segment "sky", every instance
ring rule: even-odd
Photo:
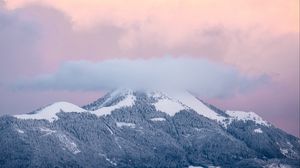
[[[0,114],[17,114],[29,112],[44,105],[63,100],[82,105],[97,99],[110,89],[123,86],[136,88],[145,87],[153,89],[167,88],[191,90],[202,99],[223,109],[253,111],[283,130],[299,137],[299,0],[293,0],[229,0],[126,0],[4,0],[0,0],[0,93],[1,97],[0,106]]]

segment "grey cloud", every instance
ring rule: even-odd
[[[232,95],[238,92],[243,92],[254,88],[268,81],[268,77],[263,75],[255,77],[248,77],[238,72],[238,70],[232,67],[208,61],[203,59],[181,58],[176,58],[167,57],[158,59],[139,59],[135,60],[123,59],[117,59],[94,63],[87,61],[73,61],[64,63],[55,73],[41,75],[31,79],[18,81],[15,87],[19,89],[55,90],[108,90],[120,87],[125,87],[137,89],[185,89],[195,92],[204,97],[224,97]]]
[[[96,27],[86,30],[74,30],[71,18],[66,15],[62,12],[53,8],[37,4],[33,4],[13,10],[7,10],[5,7],[4,1],[0,1],[0,54],[1,58],[0,67],[0,74],[1,80],[10,80],[15,77],[23,75],[34,74],[39,71],[46,71],[56,66],[63,61],[73,59],[80,59],[84,58],[92,60],[96,60],[104,58],[115,57],[117,55],[121,55],[119,50],[118,41],[125,30],[123,28],[116,26],[112,23],[107,22],[103,23],[99,23]]]
[[[38,60],[38,55],[35,49],[38,39],[39,34],[39,30],[35,26],[33,23],[26,22],[21,19],[15,12],[10,12],[0,7],[0,55],[1,59],[0,66],[0,73],[1,79],[10,79],[14,76],[16,76],[22,72],[26,72],[29,68],[23,65],[29,64],[34,65]]]
[[[160,57],[168,54],[175,57],[188,56],[217,60],[221,62],[225,61],[234,63],[234,60],[256,60],[262,62],[274,55],[280,54],[279,58],[286,55],[298,58],[297,53],[289,53],[298,47],[297,38],[299,34],[279,37],[274,37],[270,34],[255,30],[234,30],[221,26],[203,26],[188,36],[175,46],[169,46],[161,37],[154,33],[149,36],[143,36],[144,31],[142,25],[144,24],[138,22],[131,26],[124,26],[109,22],[102,22],[90,29],[84,30],[74,30],[71,18],[70,18],[60,11],[50,7],[30,4],[31,5],[11,11],[0,8],[0,24],[10,28],[4,30],[0,28],[0,47],[1,56],[3,60],[0,64],[3,70],[9,69],[12,73],[16,74],[16,71],[23,73],[29,70],[33,73],[40,71],[47,71],[54,68],[63,61],[84,59],[94,61],[116,58],[149,58]],[[129,32],[133,32],[134,38],[134,46],[127,48],[122,48],[119,43]],[[17,61],[26,65],[19,64],[15,65]],[[12,69],[13,66],[18,66],[18,69]],[[284,41],[288,45],[281,45]],[[252,64],[249,64],[249,69],[251,69]],[[273,41],[279,41],[278,44]]]
[[[119,40],[124,33],[125,33],[126,29],[116,25],[108,21],[104,22],[100,22],[93,27],[88,29],[74,29],[73,24],[71,18],[60,11],[56,9],[50,7],[39,5],[31,5],[24,8],[18,9],[16,12],[20,15],[37,24],[40,31],[41,29],[40,39],[38,48],[42,57],[52,58],[50,57],[56,58],[54,63],[56,64],[62,61],[71,59],[86,58],[92,60],[94,60],[111,57],[117,57],[122,55],[120,51],[119,44]]]

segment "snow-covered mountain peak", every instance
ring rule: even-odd
[[[127,94],[129,95],[125,95],[123,99],[117,102],[117,103],[110,106],[103,106],[95,110],[94,110],[90,112],[98,116],[109,115],[110,115],[112,111],[118,109],[126,107],[130,107],[134,105],[136,98],[133,94]]]
[[[283,164],[293,167],[299,167],[300,152],[300,140],[269,124],[253,112],[231,111],[222,110],[197,98],[193,93],[187,92],[154,91],[119,89],[108,93],[94,102],[82,108],[67,102],[58,102],[37,110],[30,114],[18,115],[14,117],[27,120],[20,120],[7,116],[0,117],[0,158],[3,158],[0,167],[43,167],[102,167],[191,167],[190,165],[201,167],[250,167],[268,167],[273,164],[279,167]],[[70,113],[87,111],[83,113]],[[45,119],[51,121],[45,123]]]
[[[56,102],[37,111],[36,113],[51,112],[61,112],[59,111],[68,112],[80,112],[87,111],[79,107],[78,106],[68,102],[60,101],[62,102]]]
[[[248,121],[252,121],[256,123],[261,125],[270,126],[270,124],[262,119],[262,118],[253,112],[231,111],[226,111],[220,110],[200,100],[195,96],[189,92],[185,91],[181,92],[167,91],[137,91],[130,89],[124,88],[120,88],[112,91],[108,93],[101,98],[92,103],[85,106],[81,108],[71,103],[65,102],[57,102],[28,114],[15,115],[15,117],[22,119],[45,119],[51,122],[58,119],[57,113],[61,112],[89,112],[98,116],[98,117],[108,115],[110,115],[112,111],[117,110],[123,108],[130,108],[134,106],[140,95],[145,95],[150,98],[148,103],[154,105],[155,109],[158,111],[164,112],[170,116],[174,116],[175,114],[185,110],[188,111],[192,110],[201,115],[209,119],[213,120],[226,127],[234,121],[240,120],[245,122]]]
[[[44,119],[49,121],[52,122],[57,119],[58,119],[58,116],[56,114],[60,112],[75,112],[79,113],[81,112],[85,112],[87,111],[83,109],[78,106],[68,102],[57,102],[43,108],[37,110],[32,113],[17,115],[13,116],[20,119]]]
[[[219,122],[221,122],[227,118],[224,116],[223,116],[210,108],[205,104],[201,101],[195,96],[188,92],[182,92],[180,93],[173,93],[175,94],[171,96],[174,97],[176,97],[178,100],[179,101],[189,107],[195,111],[199,114],[210,119],[215,120]]]
[[[268,126],[270,126],[270,125],[267,121],[263,120],[260,116],[253,112],[236,111],[231,111],[227,110],[226,113],[227,114],[229,115],[231,120],[230,119],[230,123],[232,120],[238,120],[246,122],[247,121],[253,121],[257,124]]]
[[[107,96],[108,94],[110,99],[106,100],[107,103],[108,101],[108,100],[124,96],[131,95],[134,93],[134,90],[126,88],[121,88],[113,90],[107,94]],[[105,102],[104,103],[105,105]]]
[[[136,97],[133,90],[125,88],[120,88],[122,89],[117,89],[110,92],[109,92],[101,98],[85,106],[83,106],[83,108],[98,116],[109,115],[110,115],[112,111],[125,107],[130,107],[134,105],[136,98]]]
[[[189,92],[188,91],[178,92],[168,92],[154,91],[156,92],[151,92],[147,93],[147,95],[153,97],[158,102],[154,103],[155,108],[160,111],[165,112],[171,116],[175,115],[176,113],[181,111],[182,110],[193,110],[199,114],[210,119],[220,122],[222,122],[227,118],[216,112],[209,107]]]
[[[218,113],[216,109],[212,109],[211,105],[205,103],[200,100],[194,95],[187,91],[181,92],[170,92],[154,91],[152,92],[147,92],[147,95],[155,99],[157,101],[154,104],[157,110],[165,112],[171,116],[174,116],[178,112],[182,110],[193,110],[199,114],[205,117],[216,121],[225,127],[229,124],[234,120],[248,121],[252,121],[260,125],[269,126],[271,125],[260,117],[260,116],[253,112],[235,111],[223,111]]]
[[[91,111],[95,111],[101,108],[106,107],[112,106],[118,103],[124,99],[129,95],[133,95],[134,91],[130,89],[124,88],[119,88],[121,89],[116,89],[110,92],[109,92],[102,97],[95,101],[87,105],[83,106],[84,109]]]
[[[178,100],[169,96],[166,93],[159,91],[152,92],[148,92],[146,93],[148,97],[153,98],[155,101],[156,102],[152,104],[155,106],[156,110],[167,113],[168,115],[173,116],[177,113],[183,110],[189,109],[189,107],[185,105]]]

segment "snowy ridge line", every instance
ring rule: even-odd
[[[74,112],[78,113],[87,112],[86,110],[81,108],[78,106],[71,103],[65,102],[57,102],[45,107],[38,110],[34,113],[26,114],[15,115],[13,116],[19,119],[33,119],[40,120],[44,119],[50,121],[48,122],[52,122],[58,119],[58,117],[56,114],[60,112]]]
[[[114,99],[114,98],[118,97],[122,97],[122,96],[126,97],[128,95],[132,95],[133,93],[133,91],[129,89],[124,89],[125,88],[121,89],[117,89],[112,91],[108,93],[104,96],[101,98],[108,97],[98,106],[96,106],[96,108],[89,111],[95,111],[101,108],[107,106],[105,105]]]
[[[117,103],[117,104],[107,107],[102,107],[96,110],[90,112],[92,113],[98,116],[98,117],[101,116],[106,115],[110,115],[113,110],[119,109],[125,107],[130,107],[134,105],[136,98],[132,93],[128,93],[130,94],[126,94],[124,99]]]
[[[85,112],[89,112],[98,116],[99,117],[105,115],[110,115],[113,110],[119,109],[125,107],[129,107],[133,106],[136,99],[134,95],[133,96],[133,91],[126,89],[121,89],[111,93],[111,96],[119,96],[121,95],[126,97],[115,105],[107,107],[101,107],[96,110],[92,111],[89,111],[82,108],[78,106],[68,102],[57,102],[43,108],[41,108],[32,113],[16,115],[13,116],[19,119],[23,119],[27,120],[28,119],[43,120],[47,120],[50,122],[52,122],[58,119],[57,113],[62,112],[75,112],[80,113]],[[108,98],[112,100],[113,97]],[[106,100],[105,102],[109,101],[110,100]]]
[[[259,116],[253,112],[233,111],[227,110],[223,115],[215,111],[209,107],[209,105],[201,101],[195,96],[188,92],[173,92],[165,93],[160,91],[150,92],[145,92],[147,96],[154,99],[155,101],[153,104],[157,111],[163,112],[169,115],[169,116],[173,116],[177,113],[183,110],[193,110],[197,113],[207,118],[215,121],[225,128],[229,125],[235,120],[244,122],[249,121],[253,121],[257,124],[266,126],[270,126],[272,125],[265,121]],[[14,117],[21,119],[33,119],[40,120],[44,119],[52,122],[58,119],[57,113],[62,112],[75,112],[79,113],[84,112],[89,112],[99,117],[102,116],[111,115],[111,112],[117,109],[134,106],[136,99],[137,99],[134,91],[130,89],[118,89],[108,94],[107,99],[100,104],[96,104],[94,110],[86,110],[75,105],[71,103],[65,102],[57,102],[33,112],[35,113],[27,114],[15,115]],[[105,106],[106,103],[113,100],[119,100],[116,104],[109,106]]]
[[[188,109],[189,108],[185,106],[178,101],[175,100],[168,97],[160,97],[154,105],[156,109],[156,110],[164,112],[171,116],[173,116],[178,112],[182,110]]]
[[[228,123],[230,124],[233,120],[237,120],[245,122],[248,121],[253,121],[257,124],[267,126],[267,127],[271,126],[271,124],[261,118],[260,116],[253,112],[236,111],[228,111],[230,110],[226,111],[226,115],[227,114],[230,116],[229,119]]]
[[[257,124],[267,126],[272,126],[268,122],[264,120],[254,112],[234,111],[230,111],[228,110],[224,112],[229,116],[229,117],[221,115],[216,112],[209,107],[204,103],[188,92],[175,93],[175,94],[171,93],[168,95],[174,95],[171,97],[161,92],[152,92],[147,94],[147,95],[152,97],[157,100],[157,101],[154,105],[157,110],[160,111],[164,112],[171,116],[175,116],[174,115],[182,110],[187,110],[191,109],[195,111],[199,114],[205,117],[218,122],[221,125],[226,128],[230,124],[235,120],[238,120],[246,122],[247,121],[252,121],[256,123]],[[261,132],[259,129],[257,133]],[[176,97],[176,99],[172,98],[172,97]]]
[[[227,118],[219,114],[212,110],[194,96],[187,92],[175,93],[169,93],[168,95],[173,95],[170,97],[165,94],[161,92],[153,92],[146,94],[157,100],[157,102],[153,104],[157,110],[160,111],[164,112],[171,116],[175,116],[174,115],[182,110],[193,110],[199,114],[205,117],[216,121],[222,124],[226,124],[224,122]],[[172,98],[175,97],[177,98]]]

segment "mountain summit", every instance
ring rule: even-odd
[[[298,167],[300,159],[300,140],[275,127],[253,112],[231,111],[222,110],[200,100],[188,92],[137,91],[128,89],[119,89],[110,92],[101,98],[81,108],[70,103],[64,102],[58,102],[27,114],[0,117],[0,167],[285,167]]]

